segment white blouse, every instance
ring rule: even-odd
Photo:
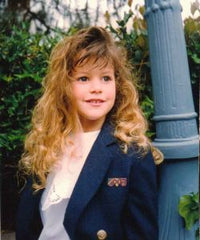
[[[79,134],[76,138],[75,145],[76,155],[73,157],[69,157],[67,153],[72,149],[67,148],[66,153],[63,157],[60,162],[47,177],[47,182],[46,187],[43,193],[40,204],[40,212],[43,225],[44,226],[39,238],[39,240],[51,240],[55,239],[64,240],[70,240],[70,239],[63,225],[64,216],[67,206],[75,185],[77,181],[86,159],[100,131],[100,130],[97,131],[87,132]]]

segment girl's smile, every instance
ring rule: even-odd
[[[76,104],[77,109],[82,126],[84,131],[92,131],[100,129],[107,115],[110,111],[114,105],[116,96],[116,89],[114,69],[112,65],[108,64],[103,68],[101,62],[98,66],[92,59],[85,64],[76,66],[72,74],[74,80],[72,84],[72,91]]]
[[[90,104],[90,105],[96,107],[94,106],[98,107],[102,105],[105,101],[101,99],[90,99],[85,101]]]

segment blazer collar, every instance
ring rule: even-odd
[[[116,142],[116,138],[112,135],[112,127],[107,123],[105,123],[90,152],[88,156],[78,179],[70,199],[65,215],[64,224],[71,239],[74,239],[75,229],[77,225],[78,220],[82,212],[88,203],[97,191],[99,186],[103,180],[104,177],[109,167],[113,154],[109,147],[112,143]]]

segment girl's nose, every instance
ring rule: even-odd
[[[101,93],[102,91],[102,84],[100,79],[93,79],[90,83],[90,92],[93,93]]]

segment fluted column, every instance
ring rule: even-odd
[[[188,64],[183,29],[183,25],[181,17],[181,6],[178,0],[147,0],[145,16],[147,21],[148,27],[152,80],[154,97],[155,109],[154,121],[156,122],[156,138],[153,143],[162,150],[166,158],[181,158],[196,157],[198,154],[198,145],[199,147],[196,119],[197,114],[195,113],[194,109]]]
[[[178,205],[180,197],[183,195],[198,191],[198,164],[199,144],[196,119],[197,115],[194,110],[194,108],[188,64],[181,14],[181,6],[178,0],[145,0],[145,17],[147,21],[149,43],[153,91],[155,108],[154,120],[156,125],[156,137],[153,144],[159,148],[164,154],[165,159],[163,164],[159,168],[159,240],[195,240],[194,227],[191,231],[185,230],[183,220],[178,213]]]

